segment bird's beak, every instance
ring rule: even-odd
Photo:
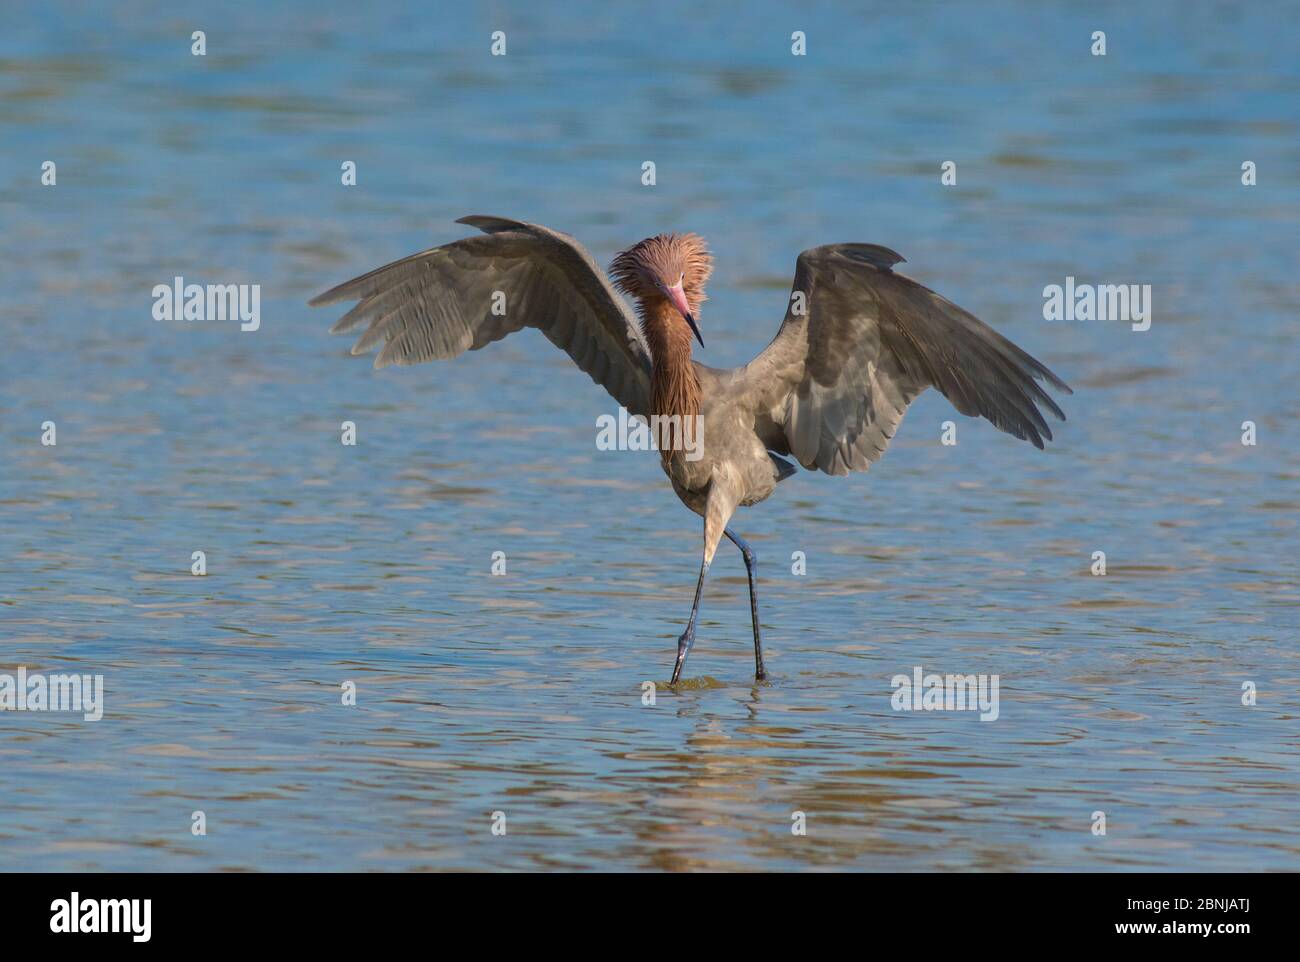
[[[673,306],[683,317],[699,342],[704,348],[702,336],[691,312],[681,283],[668,287],[663,288],[665,294]]]

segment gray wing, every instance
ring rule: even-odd
[[[406,257],[335,287],[309,301],[312,306],[359,300],[330,330],[337,334],[367,324],[351,353],[362,354],[384,341],[374,366],[409,365],[433,359],[447,359],[484,346],[526,326],[538,328],[631,413],[648,413],[650,358],[634,318],[586,250],[573,237],[536,225],[494,217],[468,216],[456,221],[479,228],[486,236],[474,236]]]
[[[886,248],[867,244],[840,244],[814,248],[799,255],[789,309],[775,340],[741,373],[755,406],[758,431],[770,450],[792,455],[804,466],[836,475],[865,470],[883,454],[907,407],[926,387],[936,387],[963,415],[982,416],[1002,430],[1039,447],[1053,436],[1038,406],[1064,421],[1063,412],[1037,381],[1044,380],[1067,394],[1072,390],[1048,368],[969,313],[929,289],[891,270],[903,257]]]

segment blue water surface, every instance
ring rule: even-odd
[[[1294,3],[929,4],[294,3],[210,5],[38,3],[6,11],[0,49],[0,670],[104,675],[105,716],[0,712],[0,870],[808,869],[973,870],[1295,870],[1300,867],[1300,663],[1297,656],[1300,98]],[[717,367],[747,362],[777,330],[798,251],[837,240],[883,243],[906,256],[902,270],[984,318],[1071,382],[1067,421],[1042,453],[926,394],[914,404],[883,461],[849,479],[802,472],[734,523],[757,548],[770,684],[754,685],[745,576],[739,553],[724,543],[708,584],[687,686],[643,704],[643,683],[666,681],[699,566],[700,520],[677,503],[652,454],[597,451],[595,420],[615,403],[534,330],[447,363],[378,371],[326,332],[342,309],[308,309],[313,294],[384,262],[467,233],[453,219],[472,213],[522,218],[572,233],[603,263],[638,238],[670,229],[704,234],[717,256],[699,358]],[[914,670],[1000,676],[1000,716],[893,710],[891,680]],[[173,280],[261,285],[261,329],[226,321],[155,321],[151,289]],[[1078,283],[1151,285],[1153,323],[1043,320],[1044,287]],[[340,184],[342,162],[357,163],[357,186]],[[192,31],[206,32],[206,56],[191,55]]]

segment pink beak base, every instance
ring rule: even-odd
[[[672,305],[683,317],[703,348],[704,342],[690,310],[682,285],[679,283],[670,287],[665,287],[664,292]]]

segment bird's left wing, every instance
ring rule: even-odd
[[[367,324],[351,353],[362,354],[384,341],[375,366],[414,364],[433,359],[447,359],[484,346],[526,326],[538,328],[631,413],[648,414],[650,357],[633,316],[588,252],[574,238],[538,225],[495,217],[471,216],[459,219],[485,233],[414,254],[335,287],[310,301],[311,306],[359,300],[330,330],[336,334]]]
[[[1064,413],[1036,381],[1044,380],[1066,393],[1072,393],[1066,384],[1041,363],[975,317],[928,288],[892,271],[903,258],[887,248],[866,244],[835,244],[811,249],[799,255],[788,312],[774,341],[740,373],[739,389],[753,401],[758,433],[770,451],[792,455],[804,466],[836,475],[865,470],[882,455],[910,402],[927,387],[937,387],[961,414],[985,417],[997,427],[1040,448],[1052,435],[1037,404],[1064,421]]]

